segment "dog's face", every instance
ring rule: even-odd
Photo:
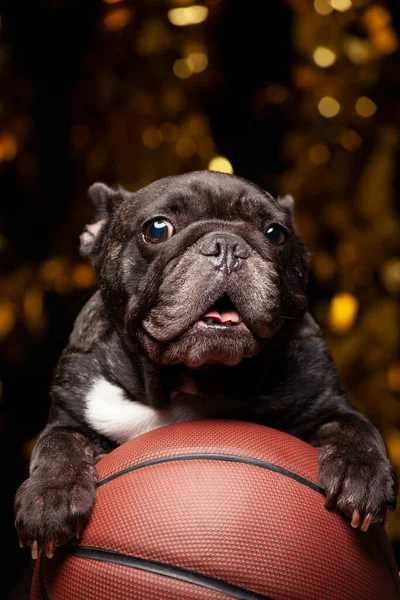
[[[90,193],[96,207],[97,222],[87,226],[81,237],[82,254],[92,257],[103,299],[110,317],[128,343],[139,342],[153,361],[165,365],[182,363],[194,368],[206,364],[219,363],[234,366],[244,358],[254,356],[280,328],[285,319],[300,318],[306,310],[305,290],[307,275],[306,253],[292,222],[292,199],[288,197],[276,200],[253,184],[234,176],[205,171],[161,179],[133,194],[122,190],[115,192],[102,184],[92,186]]]

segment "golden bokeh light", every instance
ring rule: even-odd
[[[14,159],[18,152],[18,140],[14,133],[4,133],[0,138],[0,160],[10,161]]]
[[[191,157],[195,154],[196,150],[196,145],[193,139],[189,137],[181,137],[176,144],[176,152],[179,157],[186,159]]]
[[[345,40],[344,45],[344,49],[346,54],[350,61],[357,65],[361,65],[366,63],[370,59],[371,55],[371,47],[369,42],[357,36],[348,36]]]
[[[15,324],[16,318],[14,307],[13,303],[8,300],[4,300],[0,302],[0,339],[6,337],[13,329]]]
[[[176,76],[181,79],[186,79],[190,77],[193,73],[193,71],[190,64],[186,58],[182,58],[184,59],[178,59],[174,62],[173,67],[173,71]]]
[[[369,97],[361,96],[357,101],[355,105],[355,109],[358,115],[368,118],[374,115],[377,109],[376,105]]]
[[[336,116],[339,112],[341,107],[340,103],[334,98],[329,96],[324,96],[320,101],[318,105],[318,109],[321,115],[327,118],[332,118]]]
[[[398,36],[392,27],[387,27],[373,32],[371,39],[371,41],[375,54],[382,55],[391,54],[398,50],[399,46],[399,40]]]
[[[95,274],[92,265],[84,263],[75,266],[72,271],[72,280],[75,286],[80,289],[87,289],[93,287],[95,284]]]
[[[345,149],[350,152],[354,152],[360,147],[362,143],[362,139],[360,135],[355,131],[350,129],[343,132],[340,137],[340,142]]]
[[[26,291],[23,300],[23,309],[25,317],[30,321],[34,321],[38,319],[42,315],[43,311],[43,298],[42,291],[36,287],[32,287]]]
[[[104,3],[109,4],[115,4],[120,2],[124,0],[103,0]]]
[[[159,129],[153,126],[154,127],[149,127],[144,130],[142,136],[142,141],[144,146],[149,149],[153,150],[157,148],[161,145],[162,141],[162,135]]]
[[[225,157],[221,156],[216,156],[209,162],[208,166],[208,170],[221,172],[231,174],[233,174],[233,167],[229,160]]]
[[[354,324],[359,309],[358,301],[351,293],[342,292],[333,297],[330,304],[329,315],[329,323],[332,331],[338,334],[343,334],[350,330]]]
[[[332,50],[326,47],[319,46],[314,50],[313,57],[315,64],[320,67],[325,68],[329,67],[334,64],[337,58],[336,53]]]
[[[326,145],[320,144],[315,144],[311,146],[308,152],[308,157],[311,163],[318,166],[327,163],[330,157],[330,152]]]
[[[202,52],[195,52],[188,55],[187,59],[188,66],[191,71],[195,73],[199,73],[203,71],[207,68],[208,64],[208,58],[206,54]]]
[[[400,392],[400,361],[389,366],[387,374],[388,384],[390,389],[395,392]]]
[[[41,269],[41,275],[46,281],[53,282],[57,279],[65,274],[66,270],[66,261],[60,258],[53,258],[45,261]]]
[[[375,31],[387,27],[392,22],[392,17],[390,13],[382,5],[374,4],[369,8],[365,11],[362,18],[366,27],[371,31]]]
[[[330,4],[332,8],[339,12],[345,12],[351,9],[353,5],[352,0],[330,0]]]
[[[385,262],[381,268],[381,276],[382,282],[385,287],[389,293],[395,296],[400,296],[400,259],[396,258],[392,258]]]
[[[322,251],[315,254],[312,258],[312,268],[315,275],[318,280],[324,282],[329,280],[335,275],[336,271],[336,264],[332,256],[326,252]]]
[[[130,23],[133,17],[133,11],[129,8],[122,8],[122,7],[114,10],[104,17],[103,21],[105,29],[111,32],[115,32],[122,29]]]
[[[179,134],[179,130],[175,123],[171,122],[164,122],[160,127],[160,133],[163,141],[167,143],[172,143],[176,141],[177,139]]]
[[[170,23],[176,26],[184,26],[193,25],[201,23],[207,19],[209,11],[207,7],[200,5],[193,5],[191,6],[174,8],[169,10],[167,14]]]
[[[314,0],[314,8],[315,10],[319,15],[326,16],[332,13],[333,9],[329,1],[327,0]]]

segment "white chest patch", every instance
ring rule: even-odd
[[[203,417],[192,407],[174,403],[167,409],[157,409],[129,399],[123,390],[103,379],[98,379],[93,385],[85,399],[85,416],[88,423],[95,431],[121,444],[143,433],[169,424],[201,418]]]

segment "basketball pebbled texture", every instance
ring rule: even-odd
[[[381,525],[372,525],[367,533],[351,528],[347,517],[324,509],[324,495],[318,481],[318,451],[294,437],[260,425],[232,420],[204,420],[169,425],[144,434],[117,448],[97,464],[99,483],[94,511],[80,543],[58,550],[54,559],[39,558],[31,589],[31,600],[128,600],[217,600],[229,598],[287,600],[394,600],[400,598],[399,578],[395,561],[388,539]]]

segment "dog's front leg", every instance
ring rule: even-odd
[[[368,420],[358,413],[349,412],[345,415],[341,414],[318,426],[307,441],[320,449],[319,464],[319,476],[321,484],[327,494],[325,506],[329,509],[336,508],[351,517],[353,527],[359,527],[365,532],[373,521],[387,521],[391,512],[396,508],[397,496],[397,476],[388,459],[384,443],[378,431]]]
[[[94,446],[84,435],[77,431],[48,426],[39,438],[34,448],[30,468],[30,477],[21,485],[16,494],[15,505],[16,526],[18,530],[20,545],[30,546],[33,559],[38,557],[39,548],[43,548],[49,558],[53,556],[55,546],[65,543],[75,537],[79,538],[92,510],[96,493],[96,470],[94,466],[95,452]]]

